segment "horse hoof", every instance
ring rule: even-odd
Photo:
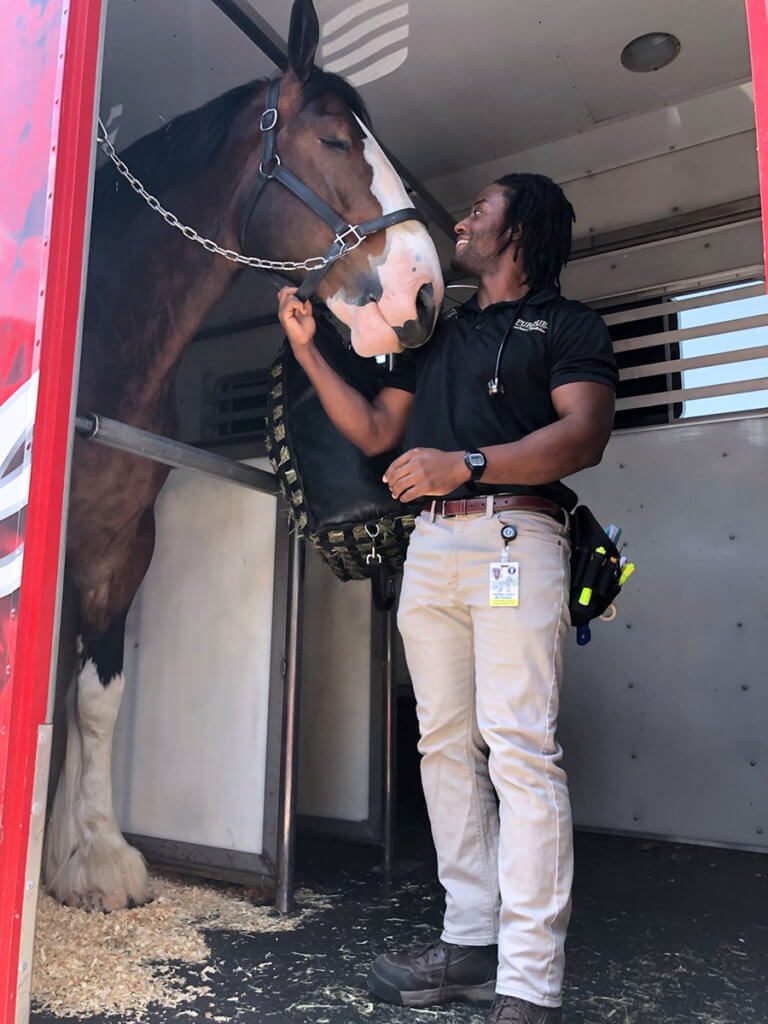
[[[96,911],[107,913],[117,910],[141,906],[152,899],[146,865],[139,851],[129,845],[119,836],[93,841],[85,853],[79,850],[72,853],[64,867],[54,874],[48,873],[47,888],[51,895],[62,903],[91,912]]]

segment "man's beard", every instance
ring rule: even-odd
[[[480,275],[484,268],[486,261],[474,253],[471,242],[463,246],[458,250],[454,252],[450,262],[450,268],[455,271],[461,272],[467,275],[476,277]]]

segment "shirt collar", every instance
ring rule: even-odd
[[[559,292],[554,288],[550,287],[534,292],[528,292],[520,301],[520,308],[527,306],[541,306],[549,304],[554,299],[559,298]],[[477,293],[474,293],[471,298],[457,309],[461,314],[475,317],[481,312],[477,299]],[[518,300],[494,302],[481,311],[485,313],[507,310],[516,305]]]

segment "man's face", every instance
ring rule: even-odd
[[[500,250],[508,240],[508,229],[504,229],[507,208],[506,191],[501,185],[493,184],[483,189],[475,200],[469,213],[455,228],[457,239],[455,251],[451,263],[452,269],[478,277],[484,272],[490,270],[497,259]]]

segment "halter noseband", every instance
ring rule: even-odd
[[[278,119],[278,105],[281,76],[269,80],[266,107],[261,116],[262,150],[257,182],[242,214],[239,236],[241,249],[245,253],[245,240],[246,232],[256,204],[267,182],[274,180],[282,184],[328,224],[335,234],[334,241],[322,257],[317,257],[317,266],[309,269],[296,294],[301,301],[308,299],[335,262],[360,245],[366,237],[399,223],[416,220],[426,224],[426,217],[416,207],[406,207],[356,225],[350,224],[327,204],[320,196],[283,166],[275,149]]]

